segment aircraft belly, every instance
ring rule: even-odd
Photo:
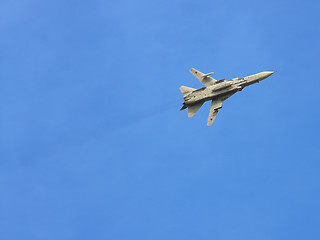
[[[222,95],[227,95],[233,92],[237,92],[236,91],[235,89],[227,89],[229,90],[224,90],[218,91],[213,94],[213,97],[211,97],[211,99],[214,98],[224,96]]]
[[[192,105],[196,104],[200,102],[203,102],[211,100],[216,98],[221,97],[224,95],[229,95],[230,93],[234,93],[238,91],[234,89],[227,89],[229,90],[223,89],[220,91],[218,91],[211,94],[207,96],[199,98],[193,99],[190,100],[185,102],[186,105]]]
[[[195,100],[185,102],[185,105],[190,106],[191,105],[198,104],[200,102],[204,102],[212,99],[212,97],[205,97],[207,98],[203,98]]]

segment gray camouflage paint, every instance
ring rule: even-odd
[[[266,71],[255,74],[242,78],[236,78],[226,81],[223,79],[218,81],[208,76],[214,73],[204,74],[192,68],[190,72],[198,78],[198,79],[207,86],[199,89],[188,88],[190,87],[181,86],[180,89],[184,96],[183,106],[180,110],[188,108],[188,117],[193,117],[200,108],[205,101],[212,100],[207,125],[211,126],[218,112],[222,107],[222,103],[228,98],[237,92],[248,86],[263,80],[272,75],[275,72]]]

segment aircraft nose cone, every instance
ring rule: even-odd
[[[264,80],[265,79],[272,75],[272,74],[276,72],[270,71],[263,71],[265,72],[261,72],[259,75],[259,80],[258,81]]]
[[[264,79],[270,77],[271,75],[275,73],[276,72],[270,71],[266,71],[262,73],[263,80]]]
[[[268,71],[266,72],[265,73],[267,77],[268,77],[272,75],[272,74],[276,72]]]

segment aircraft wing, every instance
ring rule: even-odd
[[[210,110],[208,119],[207,126],[211,126],[218,113],[219,109],[223,108],[222,107],[223,100],[222,99],[218,99],[216,100],[212,100]]]
[[[217,80],[214,79],[210,77],[208,77],[214,73],[211,73],[205,74],[193,68],[192,67],[189,71],[196,77],[207,87],[215,84]]]
[[[223,102],[228,98],[234,94],[235,93],[231,93],[227,95],[217,99],[213,100],[212,100],[211,104],[210,111],[208,118],[207,126],[211,126],[216,117],[216,116],[218,113],[218,112],[222,107]]]

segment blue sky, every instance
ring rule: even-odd
[[[320,32],[319,1],[162,1],[61,1],[1,1],[0,14],[1,48],[0,67],[0,133],[0,238],[4,240],[27,239],[230,239],[316,239],[320,238],[319,137],[319,53]],[[188,72],[192,66],[206,73],[213,71],[216,79],[241,77],[262,71],[281,70],[261,83],[256,84],[235,95],[225,102],[212,127],[206,127],[209,104],[205,104],[193,119],[188,119],[186,111],[180,112],[182,97],[178,87],[184,85],[196,88],[202,87],[201,83]]]

